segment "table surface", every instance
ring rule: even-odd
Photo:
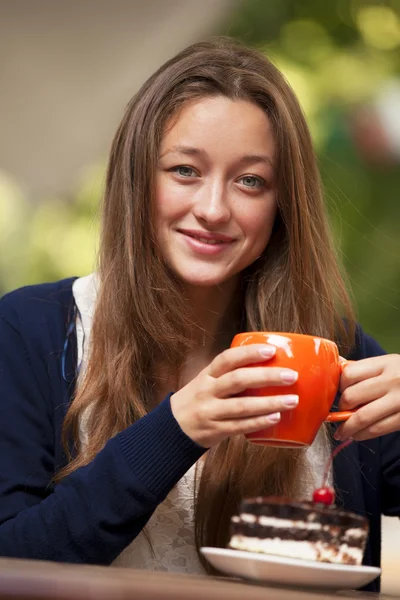
[[[329,592],[282,588],[249,584],[226,578],[203,577],[176,573],[153,572],[121,568],[62,564],[49,562],[7,559],[0,559],[0,599],[27,600],[152,600],[202,600],[206,597],[210,600],[343,600],[347,598],[355,600],[389,599],[394,597],[383,594],[378,595],[360,592]]]

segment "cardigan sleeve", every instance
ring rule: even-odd
[[[141,530],[156,507],[165,497],[173,486],[205,451],[183,433],[171,411],[169,396],[153,411],[110,440],[90,464],[79,469],[55,486],[52,482],[55,466],[55,443],[54,410],[57,400],[49,398],[49,376],[44,358],[28,351],[9,301],[2,301],[0,307],[0,556],[82,563],[109,564]]]
[[[382,436],[377,439],[380,461],[381,495],[381,513],[388,516],[396,516],[400,517],[400,431],[395,432]],[[385,354],[383,348],[370,336],[366,334],[359,327],[357,338],[358,345],[356,359],[366,358]]]

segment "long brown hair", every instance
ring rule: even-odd
[[[318,171],[308,127],[296,97],[278,69],[262,54],[224,38],[191,45],[160,68],[143,86],[130,102],[114,139],[109,161],[104,198],[99,267],[100,287],[94,318],[88,367],[65,419],[63,441],[76,440],[74,457],[60,475],[65,476],[93,459],[110,438],[147,413],[146,398],[150,398],[155,386],[154,364],[160,356],[177,370],[194,344],[193,324],[179,284],[170,273],[155,240],[154,221],[154,182],[161,138],[170,119],[188,100],[220,95],[233,100],[248,100],[262,108],[272,124],[277,147],[276,176],[278,212],[271,238],[263,255],[242,274],[243,301],[240,326],[245,330],[267,330],[301,332],[336,339],[344,356],[353,343],[354,323],[352,308],[332,245],[326,219]],[[208,452],[196,490],[196,545],[224,545],[227,540],[229,518],[236,509],[242,496],[258,494],[296,495],[304,461],[302,451],[253,447],[242,436],[226,440]],[[90,404],[93,408],[88,423],[88,442],[86,448],[79,448],[78,437],[79,419]]]

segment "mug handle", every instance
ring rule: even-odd
[[[324,422],[331,422],[331,423],[347,421],[358,409],[353,409],[353,410],[333,412],[330,412]],[[343,369],[350,363],[355,361],[344,360],[340,363],[341,371],[343,373]]]

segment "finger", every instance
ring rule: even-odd
[[[357,441],[362,441],[379,437],[386,434],[391,433],[400,429],[400,415],[397,413],[391,415],[356,433],[352,438]]]
[[[344,391],[349,386],[369,378],[378,376],[382,373],[387,362],[387,358],[384,356],[378,356],[348,363],[343,369],[340,380],[340,391]]]
[[[298,373],[290,369],[285,369],[278,367],[249,367],[247,368],[239,368],[220,377],[216,380],[215,385],[214,392],[217,397],[222,398],[230,397],[247,389],[253,389],[268,386],[280,386],[291,385],[298,379]]]
[[[387,393],[387,384],[382,377],[378,376],[361,381],[346,388],[343,392],[340,399],[339,406],[339,410],[350,410],[355,408],[358,406],[363,405],[382,397]]]
[[[365,429],[369,428],[383,419],[395,413],[398,414],[399,408],[390,395],[388,395],[358,409],[346,422],[340,425],[335,434],[335,438],[343,440],[350,438],[354,438],[356,434],[357,434]]]
[[[240,367],[246,366],[250,364],[258,364],[266,362],[272,358],[275,354],[276,350],[275,346],[264,344],[249,344],[251,345],[242,346],[228,349],[219,354],[210,364],[207,369],[209,375],[216,378],[221,376]]]
[[[244,419],[240,419],[229,421],[229,420],[221,422],[221,432],[225,436],[229,436],[249,433],[268,428],[273,426],[279,423],[281,417],[279,412],[267,415]]]
[[[273,413],[286,411],[295,408],[298,404],[300,398],[296,395],[279,395],[267,397],[243,397],[220,401],[215,403],[214,419],[218,421],[229,419],[244,419],[263,415],[266,416]]]

